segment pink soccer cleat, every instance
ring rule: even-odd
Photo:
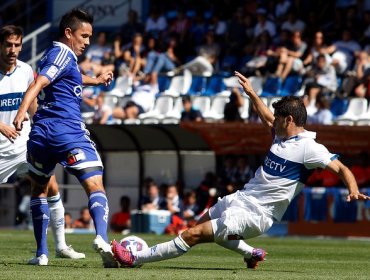
[[[116,260],[124,267],[135,267],[135,257],[130,250],[128,250],[122,246],[115,240],[113,240],[111,244],[113,254]]]
[[[251,258],[244,258],[244,262],[246,263],[247,267],[248,268],[252,269],[256,269],[259,261],[263,261],[265,260],[266,252],[265,250],[257,248],[253,249]]]

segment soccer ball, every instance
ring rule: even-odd
[[[120,240],[120,245],[124,247],[125,249],[130,250],[135,256],[137,252],[148,248],[148,246],[146,242],[142,239],[141,238],[134,235],[130,235],[132,236],[128,236]]]

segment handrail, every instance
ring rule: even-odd
[[[37,35],[52,27],[50,22],[45,24],[36,30],[32,32],[23,38],[23,43],[25,43],[31,40],[31,58],[27,63],[31,65],[33,69],[36,69],[36,62],[42,57],[42,53],[37,54]]]

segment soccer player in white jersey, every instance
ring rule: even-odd
[[[24,94],[28,87],[34,80],[33,71],[29,65],[17,59],[22,47],[22,42],[23,32],[21,28],[13,25],[7,25],[0,28],[0,183],[6,183],[13,174],[24,177],[28,169],[26,157],[28,135],[31,128],[30,121],[24,122],[22,133],[17,132],[12,124],[12,122],[21,103]],[[54,176],[49,185],[48,197],[47,200],[50,208],[51,224],[53,231],[55,241],[56,257],[78,259],[85,258],[85,254],[74,251],[72,247],[66,245],[64,227],[64,208],[58,190],[58,185]],[[36,99],[29,111],[30,115],[34,115],[37,105]]]
[[[185,231],[173,240],[152,247],[134,254],[124,248],[114,240],[112,244],[112,250],[117,260],[124,266],[132,267],[146,263],[177,257],[187,252],[190,248],[199,243],[214,242],[221,246],[239,253],[244,258],[247,268],[257,268],[258,262],[264,260],[266,253],[263,249],[255,248],[247,244],[244,240],[261,235],[271,227],[274,221],[280,221],[290,202],[303,189],[305,180],[308,176],[308,171],[318,167],[325,168],[338,175],[348,188],[347,201],[370,199],[365,195],[360,193],[354,177],[350,170],[337,159],[337,155],[331,153],[322,145],[314,141],[316,133],[304,130],[307,116],[306,110],[301,98],[292,96],[285,97],[273,104],[274,114],[264,104],[254,91],[249,80],[240,73],[235,72],[240,84],[255,106],[262,121],[273,135],[273,143],[261,167],[256,171],[255,176],[241,190],[222,198],[204,215],[196,226]]]
[[[31,206],[34,223],[34,231],[37,247],[35,261],[47,263],[48,257],[47,238],[46,231],[49,220],[49,209],[45,198],[47,191],[47,186],[53,174],[57,163],[62,164],[68,172],[77,177],[88,196],[88,207],[95,226],[96,237],[92,245],[100,255],[105,267],[118,267],[108,242],[107,227],[109,209],[102,178],[103,172],[103,165],[94,143],[90,139],[89,134],[82,120],[80,108],[82,99],[81,94],[83,85],[107,85],[114,79],[111,71],[105,72],[94,78],[81,74],[77,61],[77,56],[81,55],[91,42],[93,17],[80,9],[75,9],[66,13],[62,18],[59,24],[59,40],[54,42],[44,54],[39,63],[38,75],[35,81],[27,90],[13,123],[17,131],[21,131],[23,123],[27,118],[27,111],[37,96],[39,106],[33,118],[33,123],[27,144],[27,160],[29,164],[29,174],[32,180]]]

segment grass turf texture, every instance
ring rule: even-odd
[[[179,258],[155,263],[145,264],[142,268],[130,269],[103,269],[99,255],[91,247],[93,235],[66,235],[67,240],[76,250],[86,253],[86,260],[69,260],[55,258],[51,233],[49,237],[49,267],[38,267],[27,265],[27,261],[34,255],[34,240],[32,231],[20,231],[0,230],[0,279],[101,279],[224,279],[362,279],[370,279],[370,242],[339,239],[331,239],[279,238],[258,238],[248,241],[252,246],[264,248],[268,251],[267,260],[261,263],[257,270],[247,270],[242,261],[242,257],[215,244],[202,244],[195,247],[187,254]],[[149,246],[159,242],[170,240],[171,236],[136,234],[146,240]],[[110,234],[110,238],[120,240],[123,236]]]

